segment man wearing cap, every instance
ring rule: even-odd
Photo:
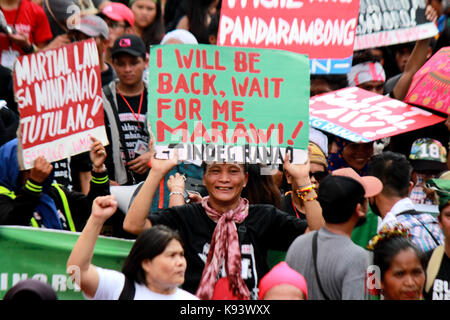
[[[410,229],[412,237],[411,240],[424,252],[431,250],[443,243],[443,234],[439,227],[437,220],[430,214],[417,211],[415,206],[409,197],[409,193],[413,185],[411,178],[412,167],[408,160],[404,155],[388,151],[377,155],[372,158],[369,164],[369,174],[379,178],[383,184],[383,191],[379,194],[370,198],[369,202],[372,211],[382,219],[378,226],[379,231],[384,225],[399,222]]]
[[[286,260],[289,266],[304,276],[307,282],[309,300],[364,300],[365,275],[369,262],[369,256],[365,250],[353,243],[350,237],[354,227],[363,222],[367,212],[368,204],[367,198],[374,196],[383,190],[381,180],[371,176],[360,177],[352,168],[342,168],[334,171],[321,182],[317,198],[322,208],[322,214],[326,225],[317,231],[311,232],[298,237],[292,244],[288,250]]]
[[[121,185],[133,185],[145,180],[149,169],[148,162],[150,158],[149,148],[151,139],[147,124],[147,87],[142,76],[148,62],[144,43],[137,35],[131,34],[120,37],[116,40],[112,49],[113,66],[118,76],[118,81],[112,82],[108,85],[103,87],[103,95],[105,118],[105,125],[110,144],[107,148],[108,157],[106,163],[111,179]]]
[[[410,162],[413,168],[412,175],[412,179],[414,183],[414,186],[409,195],[414,204],[420,204],[435,205],[437,204],[432,193],[425,190],[425,181],[433,178],[437,178],[439,174],[447,169],[447,151],[438,140],[427,138],[418,138],[412,145],[409,157]]]
[[[105,61],[108,63],[112,63],[112,48],[114,44],[116,39],[126,34],[133,34],[133,27],[135,20],[134,14],[131,9],[122,3],[115,2],[111,2],[103,8],[101,12],[98,15],[105,21],[108,26],[109,30],[109,41],[105,53]]]

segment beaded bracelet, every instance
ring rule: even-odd
[[[297,195],[299,198],[304,199],[304,198],[307,194],[315,189],[315,185],[313,184],[306,187],[299,189],[296,190]]]

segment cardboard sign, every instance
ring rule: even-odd
[[[421,106],[442,112],[450,115],[450,47],[446,47],[441,49],[430,58],[414,76],[412,83],[405,98],[405,102]]]
[[[4,297],[5,293],[20,280],[33,279],[39,280],[49,284],[55,290],[59,300],[84,300],[80,287],[71,279],[66,271],[67,260],[80,234],[75,232],[16,226],[0,226],[0,299]],[[99,236],[96,243],[92,263],[97,266],[120,271],[134,241],[109,237]],[[77,270],[72,268],[77,276]]]
[[[223,46],[231,46],[261,48],[280,49],[308,55],[310,60],[310,70],[312,74],[337,74],[348,73],[351,67],[359,4],[358,0],[310,1],[288,0],[223,0],[222,5],[217,44]]]
[[[438,30],[434,23],[427,20],[425,16],[426,0],[398,0],[394,1],[388,0],[360,0],[360,6],[359,17],[356,35],[354,50],[358,50],[386,46],[414,41],[429,38],[438,34]]]
[[[355,142],[368,142],[418,129],[444,121],[445,119],[422,109],[410,106],[401,101],[394,99],[355,87],[350,87],[321,95],[317,95],[310,99],[310,125],[315,128],[325,131],[348,140]]]
[[[43,154],[49,162],[56,161],[90,150],[91,141],[89,137],[94,136],[105,145],[108,143],[104,123],[103,106],[99,60],[95,40],[91,39],[62,47],[19,57],[14,66],[14,90],[20,114],[20,129],[19,150],[22,150],[23,163],[19,163],[21,168],[28,169],[32,167],[35,159]]]
[[[173,149],[177,149],[181,160],[229,162],[266,163],[282,163],[285,153],[289,151],[292,161],[299,163],[305,162],[308,139],[308,113],[309,83],[308,60],[306,56],[279,50],[238,48],[203,45],[164,45],[152,47],[150,54],[149,93],[149,119],[155,139],[157,157],[167,157],[172,155]]]

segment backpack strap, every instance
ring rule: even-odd
[[[314,267],[316,278],[319,288],[321,292],[325,299],[326,300],[330,300],[330,298],[328,297],[323,289],[320,279],[317,267],[317,251],[318,235],[318,231],[316,231],[313,236],[312,245],[312,250]]]
[[[420,213],[413,209],[411,209],[400,213],[396,216],[401,215],[409,214],[416,220],[424,227],[427,232],[431,237],[437,246],[441,245],[440,244],[439,242],[432,233],[426,226],[424,223],[414,216],[420,214]]]
[[[125,281],[123,289],[118,299],[119,300],[134,300],[135,292],[135,288],[134,281],[129,278],[126,275],[125,277]]]
[[[427,280],[426,278],[425,292],[428,294],[432,286],[440,268],[443,257],[445,252],[445,248],[444,245],[440,245],[434,249],[427,267],[426,272]]]

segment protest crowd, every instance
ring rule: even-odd
[[[283,32],[281,24],[269,41],[273,21],[230,19],[240,1],[210,0],[0,0],[0,252],[5,260],[12,252],[5,237],[15,232],[28,232],[30,239],[52,229],[70,237],[65,261],[50,262],[62,267],[68,280],[79,286],[79,298],[101,300],[450,300],[450,57],[450,2],[446,0],[423,0],[420,19],[409,25],[423,24],[437,32],[408,41],[382,42],[361,40],[376,23],[368,8],[375,2],[385,11],[381,24],[403,24],[407,17],[394,15],[403,9],[386,1],[340,1],[357,5],[353,23],[341,23],[343,29],[353,27],[359,47],[354,50],[351,32],[339,40],[337,21],[333,26],[320,17],[320,10],[313,11],[323,31],[330,28],[334,40],[326,41],[326,34],[315,44],[332,57],[332,44],[339,42],[350,48],[347,72],[322,72],[305,58],[305,73],[290,63],[291,55],[263,64],[265,50],[314,43],[305,23],[299,18]],[[206,118],[224,141],[249,140],[259,131],[258,117],[279,130],[294,132],[281,150],[287,151],[267,162],[195,159],[196,145],[186,153],[181,146],[164,155],[158,147],[165,135],[195,125],[192,135],[173,144],[193,143],[198,136],[206,140],[205,149],[217,141],[205,134]],[[16,277],[0,262],[0,299],[64,299],[51,282]],[[219,71],[231,78],[236,101],[221,100],[227,91],[220,81]],[[110,252],[121,264],[107,262],[95,248],[111,241]],[[258,55],[236,49],[244,38],[256,44]],[[358,121],[359,127],[380,122],[381,129],[352,129],[347,125]],[[252,99],[260,110],[239,118]],[[211,101],[211,114],[199,112],[204,99]],[[223,132],[232,121],[241,126],[228,136]],[[46,260],[48,244],[43,245],[38,259]],[[271,103],[272,113],[264,114],[263,101]],[[267,11],[268,1],[253,1]],[[257,38],[266,33],[265,48]],[[293,141],[305,137],[300,149]],[[304,100],[284,99],[302,94]],[[254,25],[255,33],[247,37],[246,32]],[[224,72],[229,63],[237,69]],[[240,75],[247,76],[248,82],[237,80]],[[284,79],[277,75],[291,69]],[[57,145],[55,137],[67,139]],[[304,161],[293,161],[302,153]],[[27,273],[18,265],[17,273]],[[304,10],[300,7],[278,10]],[[248,53],[248,60],[238,60]]]

